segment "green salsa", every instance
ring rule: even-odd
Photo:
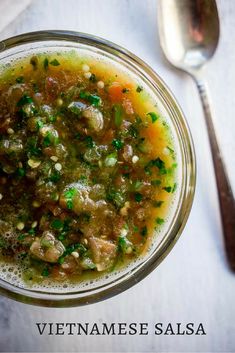
[[[124,266],[146,252],[152,240],[154,230],[164,226],[172,198],[176,188],[175,171],[177,165],[173,142],[168,126],[147,94],[145,89],[128,76],[114,68],[109,68],[92,58],[81,58],[65,53],[59,54],[51,53],[47,55],[37,55],[22,59],[3,71],[0,81],[0,262],[11,263],[23,268],[23,279],[28,283],[48,281],[81,281],[85,278],[110,271],[120,265]]]

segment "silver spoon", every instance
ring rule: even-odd
[[[219,38],[219,18],[215,0],[158,0],[158,21],[160,42],[164,53],[169,62],[174,66],[190,74],[196,83],[202,103],[210,142],[217,184],[220,207],[227,258],[231,269],[235,272],[235,203],[231,187],[223,162],[216,136],[213,124],[207,86],[203,79],[203,75],[201,69],[206,62],[212,57],[216,49]]]

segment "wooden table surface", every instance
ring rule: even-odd
[[[194,138],[198,167],[196,196],[191,214],[182,236],[170,254],[158,268],[144,280],[129,290],[107,301],[84,307],[65,309],[51,309],[28,306],[5,298],[0,298],[0,351],[21,352],[33,351],[86,352],[141,352],[157,351],[172,352],[235,352],[235,274],[230,273],[225,259],[214,176],[202,111],[196,88],[190,77],[171,68],[165,61],[161,52],[157,35],[157,17],[156,0],[34,0],[28,9],[0,34],[0,39],[29,31],[47,29],[66,29],[91,33],[108,39],[127,48],[139,56],[155,69],[170,87],[184,110]],[[209,84],[215,113],[215,123],[232,184],[235,191],[235,80],[235,0],[217,0],[221,22],[221,41],[215,57],[204,71]],[[207,335],[203,336],[164,335],[156,336],[151,333],[145,336],[40,336],[36,329],[35,322],[148,322],[151,327],[155,322],[169,323],[203,322]]]

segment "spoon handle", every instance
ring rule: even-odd
[[[225,247],[229,264],[232,271],[235,271],[235,201],[233,195],[232,189],[226,171],[221,154],[216,135],[213,123],[212,114],[209,101],[208,94],[208,90],[206,84],[202,81],[196,78],[195,79],[202,103],[207,127],[211,149],[215,172],[221,213],[224,237],[225,241]]]

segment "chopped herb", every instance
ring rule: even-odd
[[[44,125],[44,124],[41,120],[37,120],[36,125],[37,130],[40,130]]]
[[[96,75],[93,73],[92,73],[89,79],[90,81],[94,83],[97,82]]]
[[[133,226],[133,231],[137,233],[138,231],[139,233],[139,228],[137,226]]]
[[[49,147],[51,145],[56,145],[60,142],[59,141],[58,137],[54,135],[51,131],[48,131],[43,140],[43,146],[45,147]]]
[[[74,244],[67,246],[65,251],[61,257],[60,257],[58,261],[61,265],[64,261],[64,259],[68,254],[69,256],[72,252],[77,251],[78,251],[81,256],[82,256],[87,252],[87,248],[84,245],[80,243],[75,243],[77,244]]]
[[[33,56],[30,60],[30,64],[32,65],[34,70],[36,70],[38,65],[38,60],[37,56]]]
[[[66,200],[66,204],[67,208],[71,210],[72,208],[73,210],[73,199],[77,192],[76,188],[71,188],[65,192],[64,195],[64,196]]]
[[[166,147],[173,156],[174,154],[174,150],[168,146]]]
[[[138,192],[134,194],[134,197],[136,202],[141,202],[143,198],[143,195],[140,193]]]
[[[64,232],[62,232],[58,237],[59,240],[61,241],[65,240],[66,236],[66,233]]]
[[[45,58],[44,61],[43,66],[44,64],[44,69],[47,70],[49,65],[49,61],[48,58]]]
[[[51,181],[55,183],[56,183],[60,180],[61,176],[60,172],[59,171],[55,171],[50,175],[49,180],[50,181]]]
[[[106,197],[107,199],[107,201],[112,202],[118,208],[120,208],[124,206],[126,200],[124,194],[123,194],[120,192],[113,189],[110,189]]]
[[[26,235],[24,234],[20,234],[17,238],[17,240],[21,241],[24,240]]]
[[[141,86],[137,86],[136,91],[137,92],[139,93],[143,91],[143,87]]]
[[[161,201],[155,200],[153,202],[153,207],[158,208],[162,207],[161,206],[164,202],[165,201]]]
[[[54,60],[50,61],[50,65],[55,66],[59,66],[60,64],[58,60],[56,59],[52,59]]]
[[[152,121],[152,123],[156,122],[159,118],[159,117],[156,113],[152,112],[150,112],[146,114],[149,115],[151,117]]]
[[[177,183],[174,183],[172,190],[172,194],[173,193],[175,192],[177,187]]]
[[[123,88],[122,91],[122,93],[128,93],[130,90],[126,88]]]
[[[151,180],[151,185],[155,186],[159,186],[161,184],[161,180],[157,179],[153,180]]]
[[[118,241],[118,249],[119,251],[124,253],[128,253],[129,248],[131,248],[131,251],[133,245],[127,238],[123,236],[119,236]]]
[[[141,230],[140,234],[143,236],[146,236],[148,233],[147,227],[145,225]]]
[[[86,136],[85,138],[86,146],[89,148],[94,148],[95,147],[95,143],[92,138],[91,136]]]
[[[139,131],[135,125],[133,124],[129,127],[128,131],[131,136],[135,138],[137,138],[139,135]]]
[[[17,107],[20,107],[26,104],[30,104],[34,102],[33,101],[31,97],[30,97],[26,94],[24,94],[20,99],[17,104]]]
[[[79,95],[80,98],[88,101],[93,105],[96,107],[98,107],[101,103],[101,99],[98,95],[92,94],[86,93],[88,92],[81,91]]]
[[[136,180],[133,185],[135,190],[139,190],[143,184],[143,182],[139,180]]]
[[[167,192],[170,193],[172,192],[172,187],[170,186],[167,186],[165,187],[162,188]]]
[[[157,167],[158,168],[161,175],[166,174],[167,172],[167,171],[165,167],[165,162],[158,157],[154,160],[152,160],[147,164],[145,168],[145,172],[150,175],[151,175],[151,171],[149,170],[153,167]]]
[[[24,77],[22,76],[20,76],[16,78],[16,82],[19,83],[19,84],[24,82]]]
[[[26,173],[25,170],[26,169],[20,168],[19,167],[16,171],[17,175],[21,177],[25,176]]]
[[[118,139],[114,139],[112,142],[112,145],[116,148],[114,149],[119,150],[123,147],[124,143],[120,140]]]
[[[46,268],[44,268],[41,274],[43,277],[48,277],[50,273],[49,274],[49,270],[47,266]]]
[[[52,221],[51,226],[53,229],[60,230],[63,228],[63,223],[60,219],[56,219]]]
[[[159,217],[156,218],[156,222],[158,225],[162,225],[164,223],[164,219],[163,219]]]
[[[114,122],[117,127],[120,127],[121,123],[122,125],[123,117],[123,110],[121,105],[119,104],[115,104],[114,106],[113,104],[114,118]]]
[[[33,228],[29,230],[28,233],[28,234],[33,235],[35,235],[35,230]]]

